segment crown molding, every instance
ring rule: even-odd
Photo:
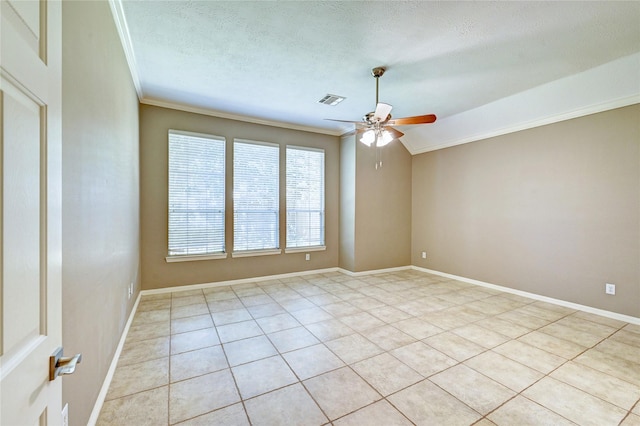
[[[574,75],[559,79],[458,114],[442,118],[432,125],[423,127],[417,126],[406,130],[403,142],[410,153],[414,155],[481,140],[618,108],[640,103],[640,53],[635,53]]]
[[[239,121],[250,123],[282,128],[322,134],[333,136],[339,136],[344,132],[337,130],[331,130],[282,122],[267,120],[258,118],[223,112],[201,107],[198,107],[177,103],[148,98],[141,98],[139,103],[143,104],[171,109],[221,118]]]
[[[485,133],[478,134],[458,139],[453,139],[426,147],[422,149],[409,150],[412,155],[438,150],[454,146],[478,141],[521,131],[572,119],[640,103],[640,94],[639,94],[594,105],[569,111],[546,117],[537,118],[527,122],[519,123]]]
[[[123,8],[122,0],[108,0],[109,5],[111,10],[116,28],[118,32],[132,79],[139,101],[143,96],[140,80],[137,70],[137,66],[128,27]]]

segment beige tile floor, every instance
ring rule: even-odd
[[[429,425],[640,425],[640,326],[411,270],[355,278],[336,272],[238,285],[142,296],[97,424],[101,425]]]

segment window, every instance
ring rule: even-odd
[[[234,252],[279,249],[279,146],[275,144],[241,140],[234,140],[234,166],[234,189],[233,197],[234,209]]]
[[[203,255],[225,252],[225,139],[220,137],[170,130],[169,135],[169,159],[168,252],[169,256]]]
[[[286,221],[287,225],[286,248],[322,246],[325,244],[324,237],[324,160],[325,156],[323,150],[288,146],[286,152]]]

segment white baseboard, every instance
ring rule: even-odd
[[[170,292],[177,292],[201,289],[235,285],[254,282],[257,281],[265,281],[269,280],[287,278],[304,275],[309,275],[333,272],[342,272],[341,268],[335,267],[322,269],[272,275],[223,281],[197,284],[174,287],[169,287],[157,289],[144,290],[140,291],[142,295],[151,294],[160,294]]]
[[[138,307],[141,297],[141,292],[139,292],[126,324],[123,331],[108,371],[94,406],[87,424],[89,426],[95,426],[97,422],[99,415],[103,405],[117,366],[128,332]]]
[[[396,267],[383,269],[355,272],[336,267],[288,273],[239,279],[214,282],[197,284],[174,287],[169,287],[157,289],[144,290],[140,291],[142,295],[153,294],[160,294],[170,292],[176,292],[196,290],[201,289],[235,285],[255,282],[256,281],[264,281],[287,278],[298,276],[310,275],[334,272],[340,272],[346,275],[355,277],[376,274],[394,272],[412,269],[412,266],[404,266],[400,267]]]
[[[412,269],[444,277],[453,279],[471,284],[480,286],[537,300],[546,302],[590,313],[613,319],[634,324],[640,325],[640,318],[604,310],[549,297],[523,291],[481,281],[451,274],[415,266],[411,266]]]
[[[337,268],[338,271],[347,275],[355,277],[376,274],[394,272],[405,270],[412,269],[412,266],[404,266],[400,267],[397,267],[381,269],[364,271],[356,272],[351,271],[341,268]]]

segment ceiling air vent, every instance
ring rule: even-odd
[[[331,94],[327,94],[321,99],[317,102],[319,103],[327,105],[334,106],[338,104],[343,101],[346,97]]]

